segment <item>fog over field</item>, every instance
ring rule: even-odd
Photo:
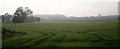
[[[120,2],[119,0],[4,0],[0,0],[0,41],[0,48],[4,49],[9,48],[13,49],[16,48],[24,49],[28,48],[29,49],[39,49],[44,48],[42,49],[49,48],[53,49],[60,48],[67,48],[65,49],[74,48],[72,49],[80,48],[101,49],[99,48],[112,49],[118,49],[119,47],[119,42],[120,38],[118,38],[118,32],[120,29],[118,29],[118,24],[120,17]],[[118,1],[119,1],[119,5],[118,2]]]

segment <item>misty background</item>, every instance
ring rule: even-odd
[[[14,14],[13,13],[15,12],[16,8],[20,7],[21,6],[26,7],[30,7],[30,9],[31,9],[35,12],[32,14],[36,15],[40,14],[45,15],[49,15],[53,14],[51,15],[58,14],[62,14],[68,16],[66,17],[73,16],[79,17],[92,16],[98,16],[96,15],[100,14],[104,16],[109,15],[117,15],[118,13],[118,1],[120,0],[0,0],[0,15],[2,15],[6,13]]]

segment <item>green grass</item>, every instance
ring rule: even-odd
[[[74,23],[20,23],[15,25],[8,23],[3,23],[3,26],[1,27],[11,30],[23,32],[25,32],[28,34],[20,35],[16,35],[13,37],[5,37],[7,38],[3,40],[3,47],[118,47],[117,42],[118,44],[118,25],[117,21],[108,21],[102,22],[103,21],[99,22],[90,22]]]

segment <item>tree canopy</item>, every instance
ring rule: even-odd
[[[33,11],[30,11],[32,10],[27,7],[23,8],[24,7],[18,7],[14,14],[13,21],[15,23],[23,23],[24,21],[27,17],[28,16],[32,15],[33,13]]]

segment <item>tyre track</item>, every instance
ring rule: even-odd
[[[36,45],[36,47],[55,47],[64,41],[66,37],[66,35],[56,35],[55,37],[50,38],[42,42],[42,43],[40,43],[38,45]],[[48,43],[48,44],[47,43]],[[47,45],[46,45],[47,44]]]
[[[34,39],[28,42],[23,44],[22,46],[24,47],[28,47],[32,46],[32,47],[37,45],[42,42],[48,39],[54,37],[52,36],[56,36],[55,35],[51,33],[47,34],[45,32],[46,36],[40,38]]]
[[[98,34],[100,35],[94,33],[93,35],[103,41],[113,40],[112,39],[112,38],[102,34]]]

